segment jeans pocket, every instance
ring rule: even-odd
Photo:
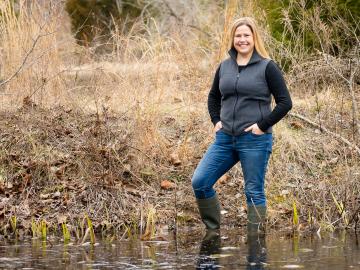
[[[256,134],[250,131],[249,134],[255,137],[260,137],[266,135],[266,133],[260,134]]]

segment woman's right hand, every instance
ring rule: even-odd
[[[214,133],[215,133],[221,129],[222,128],[222,124],[220,120],[219,123],[218,121],[214,127]]]

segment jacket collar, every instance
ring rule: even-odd
[[[263,59],[258,53],[254,47],[253,53],[247,65],[253,64],[258,62],[262,60]],[[237,52],[235,48],[233,46],[228,52],[228,53],[232,59],[236,62],[237,56]]]

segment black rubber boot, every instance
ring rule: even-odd
[[[198,206],[199,212],[202,220],[208,230],[219,229],[220,227],[220,203],[219,203],[217,195],[215,194],[216,195],[211,198],[203,199],[196,199]]]
[[[262,206],[248,205],[247,213],[248,219],[248,220],[247,226],[248,234],[257,233],[261,233],[265,234],[266,213],[266,206]]]

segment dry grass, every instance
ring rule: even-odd
[[[1,79],[8,78],[21,67],[19,73],[8,83],[0,87],[2,111],[0,121],[0,187],[2,191],[0,212],[3,226],[10,228],[9,217],[16,216],[20,227],[30,232],[31,218],[46,219],[50,226],[58,226],[57,216],[67,216],[72,236],[84,214],[88,214],[96,230],[111,227],[119,231],[146,225],[141,222],[147,204],[156,209],[157,224],[173,223],[175,211],[175,191],[160,190],[160,181],[167,179],[177,183],[177,211],[179,220],[192,223],[197,217],[190,181],[193,170],[207,147],[213,139],[212,128],[206,109],[207,95],[217,58],[224,49],[219,47],[222,39],[221,27],[214,32],[206,24],[217,22],[221,26],[222,16],[210,16],[206,13],[221,14],[219,6],[208,6],[198,18],[210,36],[194,28],[176,25],[176,31],[162,32],[159,21],[147,26],[138,24],[126,35],[116,28],[110,41],[111,53],[98,54],[96,48],[80,48],[70,35],[68,20],[60,5],[50,9],[36,4],[20,8],[17,17],[8,10],[8,1],[3,1],[0,8],[7,15],[0,18]],[[274,147],[267,176],[267,190],[269,205],[269,224],[277,228],[291,227],[292,206],[295,199],[302,228],[317,228],[354,227],[359,219],[359,156],[348,146],[298,119],[288,117],[275,127]],[[354,145],[359,141],[352,124],[352,101],[345,86],[328,74],[329,67],[320,55],[309,64],[306,59],[302,62],[297,58],[287,76],[294,102],[294,111],[302,114],[349,139]],[[245,214],[242,175],[240,168],[236,166],[217,187],[224,208],[229,212],[224,216],[224,224],[244,225]],[[246,10],[236,10],[229,8],[226,21],[240,13],[247,14]],[[337,210],[342,201],[347,219]],[[269,39],[270,47],[278,44]],[[355,88],[356,96],[359,101],[359,89]],[[315,73],[324,76],[308,77]],[[340,64],[336,67],[345,70]]]

